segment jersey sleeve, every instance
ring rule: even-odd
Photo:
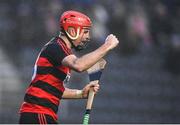
[[[48,57],[48,59],[53,65],[57,66],[61,65],[62,60],[67,56],[68,56],[68,54],[64,52],[64,51],[61,47],[56,44],[51,44],[47,45],[43,50],[42,49],[41,56],[45,56],[47,59]]]

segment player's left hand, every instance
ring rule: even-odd
[[[90,83],[88,84],[84,87],[82,91],[83,91],[83,98],[87,98],[88,96],[89,90],[92,88],[95,93],[95,94],[99,91],[100,85],[97,83]]]

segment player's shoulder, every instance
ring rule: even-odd
[[[55,51],[60,49],[60,48],[57,42],[58,38],[59,37],[53,37],[49,42],[44,45],[43,50],[45,51],[49,50],[47,51]]]
[[[72,54],[72,51],[69,49],[67,47],[63,40],[58,37],[54,37],[46,44],[45,45],[42,49],[41,53],[46,53],[54,55],[61,54],[68,55]]]
[[[44,45],[45,48],[50,47],[54,47],[59,45],[57,43],[58,37],[53,37],[49,42]]]

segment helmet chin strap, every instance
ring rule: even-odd
[[[75,51],[80,51],[84,49],[84,47],[85,49],[88,43],[87,41],[85,42],[81,41],[81,44],[83,45],[77,45],[76,47],[72,41],[77,39],[79,36],[80,30],[80,26],[77,30],[77,33],[75,37],[73,37],[67,32],[63,29],[63,31],[65,35],[71,44],[73,49],[74,47]]]
[[[75,37],[74,35],[74,37],[70,35],[67,31],[65,31],[67,35],[70,39],[75,40],[79,37],[80,29],[80,27],[77,28],[77,33]]]

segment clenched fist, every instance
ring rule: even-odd
[[[108,46],[108,47],[110,50],[114,48],[119,44],[119,40],[117,39],[115,35],[111,34],[109,35],[108,35],[105,41],[104,45]]]

